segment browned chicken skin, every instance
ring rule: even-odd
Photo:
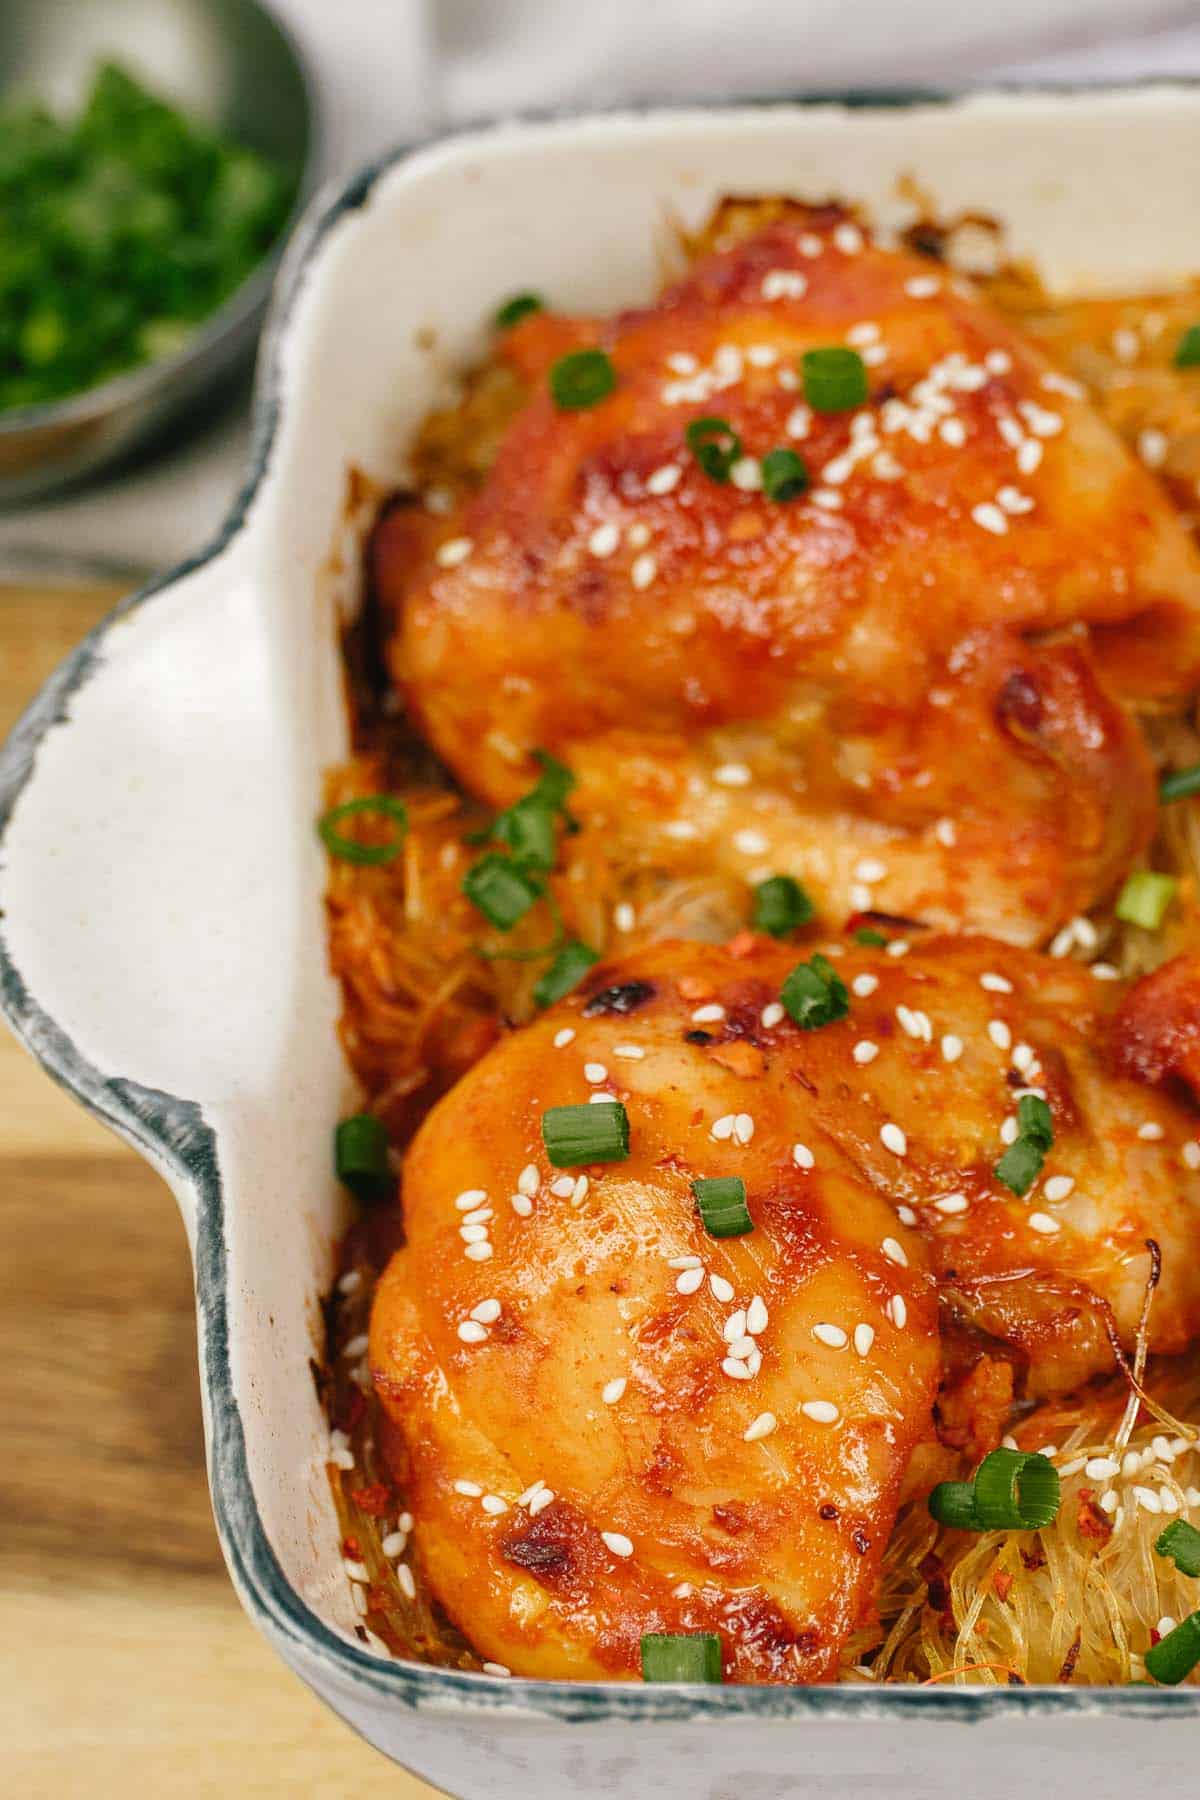
[[[1119,1071],[1136,1001],[1084,969],[977,938],[933,937],[903,952],[826,945],[850,996],[847,1018],[803,1032],[777,1000],[797,949],[746,936],[729,946],[660,945],[593,972],[583,989],[490,1052],[432,1112],[409,1151],[403,1184],[407,1238],[376,1294],[369,1353],[377,1393],[397,1432],[396,1473],[420,1522],[417,1549],[433,1590],[483,1654],[524,1675],[633,1677],[645,1631],[720,1631],[728,1680],[797,1682],[831,1678],[856,1631],[869,1638],[879,1565],[914,1452],[929,1441],[940,1366],[939,1319],[986,1335],[1029,1394],[1057,1393],[1114,1364],[1112,1340],[1132,1346],[1155,1241],[1163,1267],[1149,1334],[1154,1347],[1177,1351],[1200,1329],[1200,1275],[1194,1249],[1200,1181],[1192,1107]],[[543,1111],[600,1093],[621,1099],[631,1123],[629,1160],[563,1172],[549,1166],[540,1138]],[[1029,1086],[1047,1098],[1055,1136],[1036,1187],[1018,1199],[995,1176],[1018,1094]],[[753,1232],[717,1240],[698,1219],[691,1180],[724,1174],[743,1177]],[[1009,1387],[986,1379],[965,1409],[1001,1418]],[[1142,1038],[1172,1028],[1165,1002]],[[1179,982],[1175,1010],[1195,1004]]]
[[[1155,788],[1134,711],[1181,707],[1200,671],[1200,562],[1163,492],[1074,388],[985,303],[920,257],[876,246],[838,210],[792,208],[742,244],[705,258],[654,307],[602,324],[535,316],[509,335],[505,353],[531,387],[479,492],[442,518],[408,506],[389,512],[372,546],[376,581],[395,618],[393,670],[431,741],[468,789],[501,805],[528,784],[529,751],[540,744],[567,760],[580,778],[575,803],[586,829],[629,840],[643,859],[754,877],[769,870],[796,874],[833,919],[863,906],[1032,944],[1111,891],[1153,833]],[[805,405],[795,370],[804,350],[849,343],[866,357],[872,397],[855,411],[821,415]],[[558,412],[546,387],[549,364],[579,343],[602,343],[616,369],[616,391],[585,411]],[[729,420],[746,451],[730,482],[710,480],[685,447],[686,426],[705,414]],[[778,445],[801,452],[813,476],[808,493],[781,503],[756,490],[761,456]]]

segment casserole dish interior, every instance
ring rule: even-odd
[[[457,371],[482,355],[493,308],[515,290],[540,289],[567,309],[607,311],[655,291],[678,226],[696,227],[722,194],[782,192],[855,201],[886,221],[915,189],[935,215],[987,211],[1005,224],[1009,252],[1034,260],[1049,289],[1098,293],[1181,282],[1195,273],[1200,197],[1190,176],[1200,102],[1189,88],[1146,88],[1111,94],[992,96],[951,104],[662,111],[496,128],[429,145],[369,171],[312,217],[292,249],[261,366],[254,462],[246,491],[216,546],[110,620],[58,675],[7,747],[0,776],[4,1004],[11,1022],[50,1069],[159,1165],[179,1195],[197,1258],[202,1360],[217,1518],[235,1579],[252,1611],[298,1668],[376,1740],[401,1753],[406,1737],[379,1722],[376,1707],[473,1705],[547,1719],[685,1719],[702,1701],[681,1691],[507,1683],[377,1661],[358,1641],[325,1477],[326,1427],[309,1374],[342,1206],[329,1165],[330,1130],[353,1101],[334,1033],[336,995],[324,969],[321,854],[313,831],[322,769],[346,753],[337,627],[355,601],[356,520],[346,504],[350,469],[386,486],[404,480],[404,446]],[[1193,1693],[723,1690],[702,1696],[706,1714],[881,1716],[892,1704],[971,1717],[1006,1706],[1185,1713]]]

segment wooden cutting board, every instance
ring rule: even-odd
[[[199,1407],[191,1271],[182,1227],[168,1189],[146,1165],[56,1088],[0,1026],[0,1406],[5,1451],[0,1460],[0,1745],[0,1792],[32,1800],[60,1800],[73,1795],[366,1797],[428,1800],[435,1790],[395,1769],[330,1713],[280,1662],[244,1616],[225,1575],[209,1510]],[[0,733],[5,733],[41,680],[117,597],[111,589],[0,585]]]

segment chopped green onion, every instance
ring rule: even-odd
[[[1044,1150],[1033,1140],[1018,1138],[1006,1151],[995,1166],[995,1174],[1000,1181],[1019,1197],[1027,1193],[1040,1174],[1044,1161]]]
[[[981,1531],[1000,1530],[1035,1530],[1049,1524],[1057,1514],[1061,1498],[1059,1473],[1044,1455],[1002,1447],[985,1457],[971,1482],[947,1482],[936,1485],[927,1501],[930,1513],[937,1522],[957,1529]]]
[[[1161,803],[1169,803],[1200,792],[1200,762],[1187,768],[1170,773],[1160,781],[1159,795]]]
[[[846,1017],[849,1010],[848,991],[828,960],[818,952],[806,963],[800,963],[789,974],[782,987],[780,997],[785,1009],[802,1029],[816,1029]]]
[[[499,931],[510,931],[541,897],[541,889],[513,860],[497,852],[484,856],[468,870],[462,881],[462,892]]]
[[[1118,919],[1153,931],[1160,928],[1177,886],[1176,878],[1154,871],[1137,871],[1128,877],[1117,900],[1115,911]]]
[[[618,1101],[563,1106],[547,1109],[542,1116],[542,1137],[549,1160],[556,1167],[567,1168],[593,1163],[624,1161],[629,1155],[629,1122],[624,1106]]]
[[[383,1123],[372,1114],[362,1113],[343,1120],[336,1127],[334,1139],[334,1161],[337,1178],[361,1200],[368,1201],[379,1198],[394,1186],[388,1159],[388,1136]]]
[[[550,371],[550,387],[555,406],[560,410],[572,411],[589,409],[612,393],[616,385],[616,374],[609,356],[600,349],[586,349],[564,355],[553,364]]]
[[[868,398],[869,388],[865,365],[856,350],[835,346],[804,352],[801,363],[804,395],[811,407],[819,413],[839,413],[863,404]]]
[[[697,1202],[701,1220],[709,1235],[720,1238],[744,1235],[753,1230],[753,1222],[747,1208],[745,1182],[739,1177],[699,1178],[690,1183]]]
[[[762,458],[761,469],[763,492],[768,499],[778,502],[786,502],[802,494],[810,485],[809,471],[803,459],[789,448],[777,448],[770,451]]]
[[[687,445],[703,472],[716,482],[729,482],[732,467],[741,458],[743,451],[741,440],[728,421],[721,417],[707,416],[691,421],[685,433]]]
[[[1179,368],[1186,368],[1200,365],[1200,324],[1193,324],[1186,329],[1179,341],[1174,356],[1174,365]]]
[[[548,970],[540,978],[533,988],[533,999],[539,1007],[548,1007],[576,987],[586,973],[598,960],[598,953],[582,942],[572,941],[564,946]]]
[[[533,292],[524,292],[513,296],[497,310],[494,320],[495,328],[506,331],[528,315],[544,310],[545,303],[541,296]]]
[[[755,929],[776,937],[784,937],[793,930],[811,920],[814,914],[814,906],[803,886],[787,874],[769,877],[754,888],[753,922]]]
[[[643,1681],[655,1683],[672,1682],[718,1684],[722,1682],[722,1660],[720,1639],[717,1633],[703,1632],[686,1634],[661,1633],[643,1634],[641,1638],[641,1658]]]
[[[1048,1525],[1057,1515],[1061,1497],[1060,1477],[1053,1464],[1043,1454],[1000,1447],[984,1458],[974,1478],[975,1509],[979,1530],[1015,1529],[1032,1530]]]
[[[856,942],[865,947],[886,947],[888,941],[884,933],[872,927],[863,927],[855,930],[853,935]]]
[[[1035,1094],[1023,1094],[1018,1103],[1017,1116],[1019,1137],[1029,1140],[1045,1151],[1053,1145],[1054,1139],[1052,1114],[1045,1100]]]
[[[1192,1613],[1144,1654],[1144,1664],[1147,1671],[1157,1682],[1169,1685],[1177,1685],[1200,1663],[1200,1613]]]
[[[554,811],[543,803],[536,791],[524,796],[497,816],[489,834],[491,838],[507,845],[511,852],[512,860],[526,868],[548,871],[553,868],[557,853],[556,817]]]
[[[532,755],[543,771],[530,797],[537,797],[546,806],[562,812],[567,797],[576,785],[576,777],[571,769],[544,749],[535,748]]]
[[[932,1517],[940,1524],[957,1529],[978,1530],[974,1503],[975,1499],[973,1482],[948,1481],[937,1484],[930,1493],[928,1500],[928,1509]]]
[[[1192,1577],[1200,1576],[1200,1531],[1185,1521],[1178,1518],[1169,1524],[1156,1540],[1154,1547],[1158,1555],[1172,1559],[1182,1574]]]
[[[331,809],[322,816],[317,825],[319,835],[330,854],[344,861],[363,866],[378,866],[388,864],[400,854],[407,829],[407,811],[403,803],[389,795],[379,794],[355,799]],[[337,828],[343,820],[354,816],[380,814],[394,822],[392,837],[386,843],[370,845],[344,835]]]

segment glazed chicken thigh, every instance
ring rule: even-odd
[[[628,842],[640,861],[754,878],[767,869],[801,877],[830,919],[865,907],[1031,945],[1112,890],[1154,830],[1154,783],[1136,714],[1181,708],[1200,672],[1200,562],[1164,494],[1067,378],[957,279],[925,258],[879,244],[837,208],[787,207],[752,236],[706,256],[654,306],[604,322],[535,315],[507,334],[503,354],[525,392],[481,486],[444,516],[413,504],[388,511],[371,547],[376,585],[393,619],[391,666],[415,717],[462,784],[491,805],[507,804],[529,782],[529,751],[541,745],[567,761],[580,779],[573,803],[585,829]],[[821,412],[799,371],[805,351],[855,348],[871,390],[862,402]],[[578,411],[558,408],[548,378],[557,358],[586,344],[604,347],[616,379],[611,393]],[[741,454],[718,480],[688,447],[687,428],[706,416],[737,434]],[[777,498],[764,457],[782,448],[804,458],[807,490]]]
[[[833,1678],[846,1651],[871,1638],[880,1560],[902,1495],[934,1467],[934,1411],[945,1322],[966,1326],[1031,1394],[1056,1393],[1114,1364],[1114,1345],[1133,1345],[1155,1243],[1162,1269],[1149,1332],[1156,1348],[1180,1350],[1200,1327],[1196,1118],[1182,1100],[1119,1071],[1133,1001],[1085,969],[977,938],[933,937],[913,947],[824,946],[844,990],[845,1015],[803,1030],[780,1000],[798,950],[746,934],[726,947],[660,944],[593,972],[578,992],[493,1049],[432,1111],[408,1153],[402,1186],[406,1239],[376,1291],[368,1352],[396,1478],[420,1524],[415,1544],[432,1590],[484,1656],[527,1676],[633,1677],[643,1632],[718,1630],[729,1680],[799,1682]],[[630,1125],[628,1158],[557,1168],[542,1144],[545,1111],[602,1098],[623,1105]],[[1045,1097],[1054,1126],[1042,1171],[1020,1197],[995,1174],[1022,1094]],[[692,1182],[740,1177],[752,1230],[723,1238],[707,1230]],[[1165,1027],[1162,1005],[1141,1026],[1144,1040]]]

